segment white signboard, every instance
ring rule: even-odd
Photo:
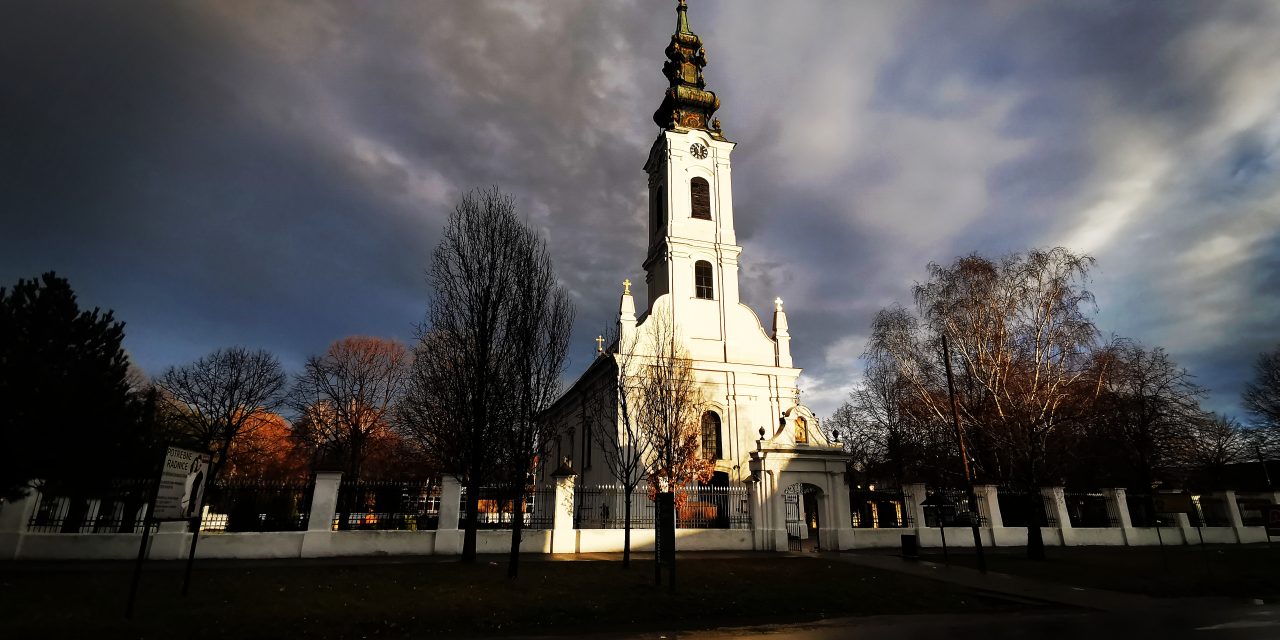
[[[199,516],[210,460],[209,455],[170,446],[167,452],[159,483],[153,516],[153,520],[185,520]]]

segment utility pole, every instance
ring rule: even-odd
[[[982,573],[986,574],[986,566],[980,533],[978,516],[979,512],[978,503],[973,481],[970,463],[961,427],[954,387],[949,348],[947,337],[943,333],[942,342],[952,417],[967,485],[970,511],[970,519],[978,568]]]

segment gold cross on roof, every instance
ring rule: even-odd
[[[603,346],[604,340],[603,336],[598,335],[596,339],[597,345],[597,349],[598,353],[603,353]]]
[[[623,283],[624,287],[624,295],[631,295],[630,286],[631,288],[631,281],[628,279],[624,279]]]

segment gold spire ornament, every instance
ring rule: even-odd
[[[623,283],[624,289],[623,295],[631,295],[631,281],[628,279],[624,279]]]
[[[685,0],[679,0],[677,11],[677,27],[665,52],[667,59],[662,71],[670,83],[661,105],[652,118],[658,126],[668,130],[682,130],[699,129],[710,132],[715,139],[723,140],[718,121],[711,118],[721,104],[713,92],[706,90],[702,71],[707,62],[705,50],[699,37],[690,30],[687,15],[687,5]]]

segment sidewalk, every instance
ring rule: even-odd
[[[850,552],[821,554],[826,558],[871,568],[941,581],[979,591],[995,592],[1009,597],[1109,612],[1122,612],[1184,605],[1188,599],[1158,599],[1149,596],[1053,583],[994,572],[983,574],[975,569],[957,566],[949,566],[928,561],[905,559],[899,556]]]

